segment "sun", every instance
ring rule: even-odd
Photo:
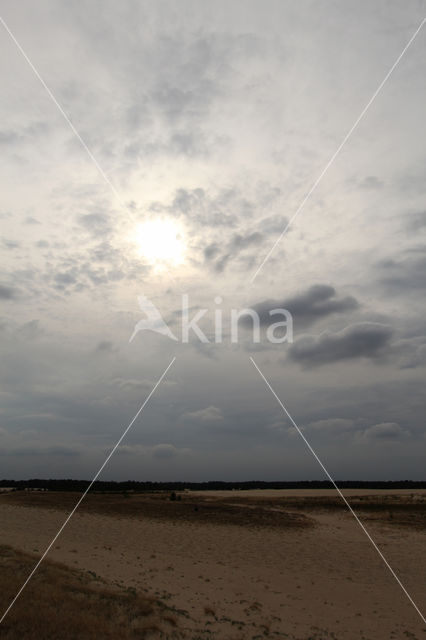
[[[159,263],[168,263],[172,265],[177,265],[183,263],[185,254],[185,244],[182,229],[178,223],[171,219],[159,218],[144,222],[138,226],[136,237],[139,253],[150,263],[158,266]]]

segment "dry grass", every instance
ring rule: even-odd
[[[373,520],[381,524],[418,529],[426,529],[426,495],[416,493],[410,494],[353,495],[348,498],[349,503],[356,512],[362,514],[364,520]],[[246,498],[238,496],[238,502],[251,510],[263,508],[264,513],[283,512],[293,516],[301,512],[314,518],[316,513],[325,512],[348,511],[347,506],[338,495],[332,496],[282,496],[273,498],[267,497]],[[235,504],[235,499],[229,499],[225,500],[229,504]]]
[[[83,640],[111,639],[129,640],[155,638],[177,638],[182,636],[176,631],[177,621],[163,605],[153,599],[129,590],[108,588],[103,581],[55,562],[45,560],[20,596],[0,627],[0,638],[7,640]],[[5,546],[0,546],[0,602],[1,614],[5,611],[34,566],[37,558]]]
[[[171,501],[169,491],[149,494],[89,493],[79,508],[79,512],[96,513],[126,518],[147,518],[159,520],[188,521],[208,524],[212,523],[260,528],[307,528],[315,526],[315,513],[323,511],[347,511],[347,507],[338,495],[297,496],[255,497],[237,491],[235,496],[229,497],[183,493],[180,500]],[[348,499],[355,512],[362,513],[364,517],[389,525],[421,529],[426,529],[426,495],[413,493],[407,494],[354,495]],[[1,503],[19,506],[27,506],[70,511],[78,500],[81,494],[74,492],[30,492],[18,491],[0,496]]]
[[[362,515],[364,520],[370,520],[387,525],[417,529],[426,529],[426,496],[414,493],[408,494],[358,495],[350,496],[348,500],[353,509],[358,513]],[[338,495],[334,497],[327,496],[307,497],[289,497],[273,500],[263,500],[264,505],[273,508],[302,511],[310,513],[314,516],[315,512],[328,511],[340,511],[347,512],[347,507]]]
[[[210,523],[256,527],[291,528],[306,528],[314,525],[313,519],[299,511],[295,512],[288,511],[286,507],[274,501],[270,504],[263,500],[255,500],[238,495],[238,501],[229,499],[187,494],[181,494],[181,500],[171,501],[169,492],[149,494],[117,494],[89,493],[79,508],[79,512],[96,513],[127,518],[131,517],[193,522],[211,524]],[[63,510],[69,512],[77,502],[81,494],[74,492],[45,492],[41,493],[19,491],[0,496],[1,503],[19,506],[27,506]]]

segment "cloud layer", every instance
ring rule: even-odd
[[[322,473],[249,361],[250,353],[335,475],[341,478],[424,478],[424,378],[426,362],[425,281],[426,250],[425,151],[419,133],[424,125],[425,64],[420,35],[312,193],[310,189],[422,19],[420,4],[363,4],[354,11],[349,4],[212,2],[195,3],[102,2],[59,3],[4,0],[1,14],[94,156],[97,168],[8,35],[1,38],[3,100],[0,106],[0,170],[2,177],[0,318],[2,475],[12,477],[47,476],[92,477],[175,355],[176,363],[149,401],[105,471],[106,477],[170,480],[322,478]],[[142,318],[136,296],[147,296],[176,331],[182,293],[189,294],[191,315],[206,307],[211,318],[222,311],[224,326],[231,309],[254,308],[259,314],[264,335],[273,308],[287,308],[294,318],[294,344],[253,343],[251,332],[241,327],[240,342],[200,344],[194,335],[186,345],[144,330],[129,344],[134,325]],[[177,267],[146,259],[137,240],[141,223],[158,219],[178,225],[185,261]],[[254,280],[254,273],[291,219],[292,224]],[[215,338],[212,324],[205,332]]]

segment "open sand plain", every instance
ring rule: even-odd
[[[266,638],[367,640],[426,639],[426,628],[416,610],[357,523],[332,490],[183,492],[180,500],[170,501],[169,493],[145,494],[89,494],[54,545],[48,557],[116,585],[152,595],[175,611],[178,625],[172,636],[190,639],[215,638],[222,640]],[[347,490],[345,494],[390,564],[423,614],[426,610],[426,490],[385,491]],[[78,493],[43,493],[17,492],[0,496],[1,543],[34,554],[34,561],[41,555],[78,499]],[[14,607],[32,607],[24,592]]]

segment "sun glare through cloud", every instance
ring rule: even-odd
[[[146,261],[155,266],[165,263],[175,266],[183,264],[185,255],[185,244],[182,227],[173,220],[160,218],[147,221],[138,226],[135,238],[139,253]]]

